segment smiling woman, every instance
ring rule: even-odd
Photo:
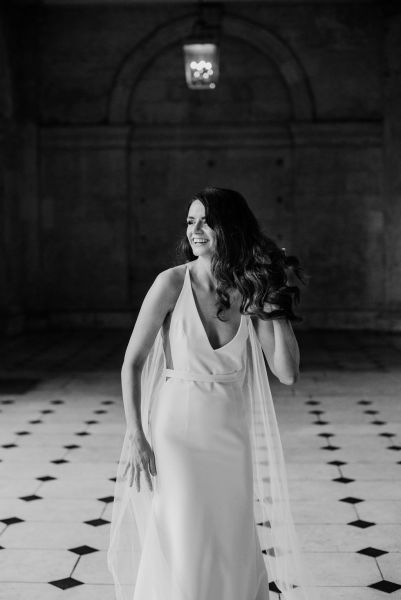
[[[195,256],[199,256],[204,252],[213,252],[216,237],[214,231],[206,222],[205,208],[201,201],[196,199],[191,204],[187,219],[187,236],[193,252]]]
[[[192,199],[188,207],[186,236],[180,241],[179,252],[185,261],[192,260],[198,257],[206,258],[210,266],[208,270],[213,272],[215,281],[208,285],[209,292],[216,293],[218,301],[217,317],[220,318],[221,311],[230,307],[230,293],[236,293],[242,300],[239,306],[241,312],[247,312],[264,320],[282,317],[292,321],[302,320],[294,314],[292,308],[293,300],[299,300],[299,287],[288,285],[287,270],[290,268],[298,279],[304,283],[298,259],[294,256],[286,256],[285,252],[278,247],[274,241],[263,234],[256,219],[241,194],[234,191],[217,188],[206,188]],[[199,265],[203,265],[204,261],[200,260]]]
[[[299,265],[294,257],[289,258],[263,233],[243,197],[235,191],[208,187],[192,199],[187,211],[187,229],[180,246],[185,262],[160,273],[146,295],[127,348],[122,369],[122,388],[127,427],[117,473],[108,561],[120,600],[267,600],[280,591],[282,600],[315,600],[316,596],[301,556],[290,510],[284,460],[263,354],[282,383],[294,383],[299,367],[299,348],[289,320],[296,318],[292,311],[292,298],[296,289],[287,285],[285,265],[292,264],[299,274]],[[268,478],[260,463],[268,464]]]

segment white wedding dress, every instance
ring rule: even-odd
[[[192,289],[189,263],[186,268],[184,284],[169,322],[160,331],[142,373],[142,418],[145,432],[155,455],[157,475],[152,478],[154,491],[149,490],[143,476],[139,493],[121,476],[130,453],[126,434],[118,468],[107,562],[114,578],[117,600],[270,600],[280,591],[282,600],[315,600],[315,591],[311,588],[298,546],[289,506],[284,460],[262,354],[249,316],[242,315],[239,327],[233,339],[221,348],[212,348],[199,314]],[[263,472],[261,462],[267,463],[267,471]]]

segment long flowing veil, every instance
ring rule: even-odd
[[[131,488],[127,477],[123,478],[124,469],[130,457],[130,446],[127,430],[124,438],[116,476],[109,545],[107,553],[107,563],[114,580],[116,600],[133,600],[137,585],[139,567],[144,548],[150,537],[153,527],[150,518],[153,491],[149,489],[142,476],[140,493],[136,489],[134,484]],[[163,348],[162,330],[160,329],[144,364],[141,376],[141,413],[143,430],[148,441],[151,445],[151,415],[153,402],[163,381],[163,372],[165,365],[165,360]],[[163,574],[159,573],[160,582]],[[155,484],[155,478],[151,479]]]
[[[280,594],[281,600],[319,600],[318,591],[300,548],[298,538],[293,521],[290,505],[286,471],[282,446],[277,420],[261,346],[250,318],[248,324],[249,331],[247,359],[244,388],[244,398],[247,408],[246,412],[251,439],[254,481],[255,516],[257,524],[262,524],[258,529],[261,546],[265,552],[270,589]]]
[[[317,589],[313,586],[310,574],[303,560],[291,514],[285,465],[277,421],[261,347],[250,318],[248,318],[248,331],[246,367],[244,383],[244,399],[252,449],[254,490],[254,513],[262,548],[265,552],[270,589],[280,594],[280,600],[319,600]],[[127,478],[123,479],[122,474],[130,455],[129,439],[126,431],[117,470],[107,563],[114,581],[117,600],[134,600],[146,597],[140,591],[150,578],[160,593],[157,597],[166,600],[181,600],[181,595],[176,582],[165,561],[161,550],[154,556],[154,560],[141,563],[146,547],[157,548],[163,541],[159,538],[155,520],[150,518],[153,494],[142,479],[140,493],[136,491],[135,485],[129,487]],[[152,447],[151,417],[153,403],[163,382],[163,371],[165,367],[162,334],[160,329],[143,367],[141,378],[141,410],[144,433]],[[157,475],[152,480],[157,486]]]

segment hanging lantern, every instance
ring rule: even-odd
[[[190,89],[201,90],[209,89],[212,90],[216,88],[219,76],[219,52],[218,37],[219,27],[215,24],[206,24],[201,7],[200,7],[198,17],[194,24],[191,35],[185,41],[183,45],[186,83]],[[218,19],[221,12],[217,12]]]
[[[218,81],[219,71],[219,53],[217,44],[198,41],[184,44],[185,73],[187,85],[191,89],[215,89]]]

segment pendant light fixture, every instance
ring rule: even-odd
[[[212,5],[205,7],[200,0],[198,4],[198,14],[193,26],[191,33],[184,42],[183,46],[186,82],[189,88],[195,90],[211,90],[215,89],[219,78],[219,26],[221,11],[220,5]]]

